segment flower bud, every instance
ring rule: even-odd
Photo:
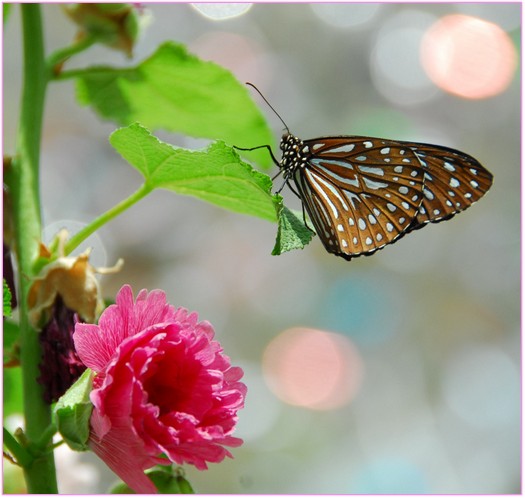
[[[80,322],[94,323],[103,308],[99,285],[94,273],[106,273],[118,270],[122,264],[120,260],[113,269],[95,269],[89,262],[89,250],[78,256],[72,257],[61,256],[44,267],[29,289],[28,298],[30,322],[36,330],[41,330],[39,338],[42,350],[42,360],[40,366],[41,375],[37,381],[44,386],[44,400],[50,404],[56,401],[78,378],[86,368],[76,352],[73,340],[75,325]],[[48,249],[42,245],[41,255],[51,257]],[[64,253],[60,248],[66,234],[59,236],[59,253]]]
[[[82,39],[88,36],[94,36],[97,40],[112,48],[122,51],[131,58],[133,47],[139,33],[139,26],[138,11],[130,4],[91,4],[81,3],[79,4],[69,4],[63,8],[70,18],[81,28],[76,38]]]
[[[51,318],[40,333],[39,338],[42,349],[42,360],[39,366],[41,375],[38,379],[39,383],[44,386],[44,400],[49,404],[56,402],[79,377],[86,369],[76,352],[73,341],[74,325],[79,321],[77,313],[66,307],[59,294],[53,304]]]

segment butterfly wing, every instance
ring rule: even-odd
[[[422,205],[415,221],[410,228],[410,230],[418,229],[430,222],[435,223],[449,219],[458,213],[466,209],[476,202],[490,189],[493,179],[492,174],[488,171],[474,158],[469,155],[457,150],[445,147],[426,144],[407,143],[412,149],[425,169],[425,184],[423,190],[424,195]]]
[[[449,218],[473,204],[489,189],[492,182],[492,175],[470,156],[450,148],[424,144],[386,140],[368,137],[348,136],[344,137],[326,137],[303,141],[309,151],[310,156],[305,167],[295,169],[293,177],[303,202],[321,240],[327,251],[347,259],[363,255],[370,255],[415,229],[421,228],[429,222],[438,222]]]
[[[294,180],[309,215],[323,244],[328,251],[348,259],[361,255],[368,255],[394,241],[404,233],[418,214],[423,198],[424,170],[413,150],[408,146],[392,141],[360,137],[330,137],[303,141],[312,153],[306,167],[295,169]]]

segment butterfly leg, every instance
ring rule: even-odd
[[[279,162],[274,155],[272,150],[270,146],[268,145],[263,145],[250,148],[243,148],[233,145],[232,147],[237,150],[244,151],[253,151],[258,149],[265,148],[268,150],[273,161],[277,166],[280,166]]]
[[[306,213],[305,208],[303,202],[302,204],[302,210],[303,218],[303,222],[306,228],[310,231],[315,235],[316,235],[316,231],[309,226],[306,217]]]
[[[306,213],[305,209],[304,204],[301,197],[297,191],[288,180],[287,178],[285,182],[277,192],[278,194],[284,187],[284,185],[288,184],[288,186],[293,193],[300,199],[301,199],[301,203],[303,218],[303,222],[307,229],[311,231],[314,234],[316,234],[315,230],[311,228],[308,224],[306,217]]]

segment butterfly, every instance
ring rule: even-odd
[[[438,145],[361,136],[330,136],[303,140],[292,134],[282,119],[254,85],[247,83],[255,89],[283,123],[286,130],[280,141],[281,161],[277,160],[269,145],[240,150],[268,149],[285,182],[300,199],[319,237],[327,251],[348,260],[362,255],[367,256],[395,242],[405,235],[430,223],[437,223],[451,218],[477,201],[490,189],[494,177],[475,158],[461,151]]]

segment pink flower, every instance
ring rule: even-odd
[[[82,361],[96,373],[90,397],[94,407],[91,419],[90,448],[127,484],[137,493],[155,493],[156,489],[142,471],[160,463],[166,463],[161,454],[176,464],[191,463],[201,470],[207,468],[207,462],[219,462],[232,455],[224,446],[236,447],[242,444],[242,440],[232,436],[237,419],[237,411],[243,407],[246,387],[240,380],[243,374],[242,368],[231,366],[229,358],[223,354],[220,344],[213,340],[214,333],[212,325],[205,321],[199,323],[197,313],[189,313],[183,308],[176,309],[167,303],[164,291],[140,291],[134,303],[131,286],[125,285],[118,292],[115,304],[108,307],[101,316],[98,325],[77,323],[74,336],[76,349]]]

